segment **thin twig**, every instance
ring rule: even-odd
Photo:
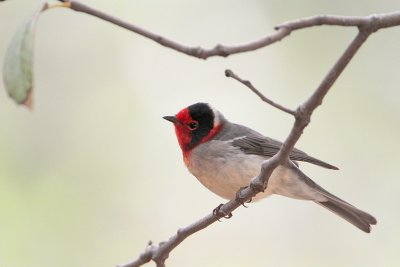
[[[149,241],[149,242],[143,253],[136,259],[124,265],[118,266],[117,267],[129,266],[130,267],[138,267],[148,262],[152,259],[153,255],[157,249],[157,246],[153,245],[151,241]]]
[[[263,101],[280,110],[287,113],[292,115],[295,116],[296,112],[297,111],[292,110],[281,105],[271,100],[264,95],[257,89],[255,88],[249,80],[244,80],[237,75],[231,70],[230,69],[226,69],[225,71],[225,75],[226,77],[230,77],[238,81],[243,84],[247,87],[253,92]]]
[[[361,27],[372,26],[379,29],[400,25],[400,11],[386,14],[378,14],[360,17],[354,16],[340,16],[326,15],[316,16],[285,22],[275,27],[276,31],[258,39],[246,43],[230,45],[226,45],[218,44],[211,48],[203,48],[199,46],[187,46],[173,40],[140,27],[95,9],[77,1],[64,1],[58,0],[62,2],[70,2],[69,8],[75,11],[88,14],[109,22],[145,37],[161,45],[193,57],[204,59],[215,56],[226,57],[235,54],[252,51],[265,47],[281,40],[289,35],[293,31],[300,29],[324,25],[354,27]]]
[[[309,123],[313,112],[322,102],[329,90],[362,45],[372,32],[368,32],[361,30],[349,45],[330,70],[310,97],[297,108],[296,113],[296,120],[291,131],[282,146],[280,150],[276,155],[279,159],[280,164],[285,163],[288,159],[290,154],[296,143],[299,139],[304,129]]]
[[[230,214],[241,205],[243,201],[247,201],[266,188],[271,174],[278,165],[283,164],[287,161],[290,153],[302,134],[305,127],[309,124],[312,112],[319,106],[329,90],[355,54],[371,33],[383,28],[391,27],[400,25],[400,12],[359,17],[329,16],[317,16],[286,22],[275,27],[275,32],[252,42],[235,45],[217,45],[209,49],[186,46],[167,38],[87,6],[77,1],[60,1],[70,3],[69,8],[76,11],[86,13],[124,28],[150,39],[162,45],[187,55],[203,59],[214,56],[221,56],[226,57],[233,54],[256,50],[281,40],[295,30],[322,25],[350,26],[360,29],[357,35],[324,78],[313,94],[294,111],[277,104],[263,95],[248,81],[243,80],[231,71],[227,70],[227,76],[235,79],[247,86],[264,101],[280,110],[295,116],[296,120],[290,133],[278,153],[262,164],[259,175],[253,179],[249,187],[240,192],[241,200],[232,200],[221,206],[218,213],[213,212],[197,221],[179,230],[168,240],[157,245],[149,244],[143,253],[135,260],[119,267],[138,267],[152,260],[156,263],[157,267],[164,267],[170,252],[188,237],[214,223],[226,214]]]
[[[269,178],[274,170],[278,165],[283,164],[287,161],[292,150],[302,134],[305,127],[309,124],[311,115],[315,109],[319,106],[333,84],[361,46],[372,32],[377,29],[371,28],[369,30],[361,29],[357,35],[327,74],[320,84],[311,96],[296,109],[295,116],[296,119],[291,131],[278,153],[262,164],[260,174],[253,179],[249,187],[240,192],[241,200],[245,201],[249,200],[267,187]],[[157,263],[157,266],[164,266],[158,264],[165,264],[165,261],[168,257],[170,252],[189,236],[201,230],[220,219],[224,214],[230,214],[242,204],[235,198],[220,207],[221,214],[212,213],[192,224],[186,227],[181,229],[167,241],[160,243],[159,248],[153,251],[152,259]],[[120,267],[136,267],[140,265],[127,264]],[[151,260],[147,257],[148,261]]]
[[[353,27],[362,27],[368,24],[375,24],[380,29],[391,27],[399,25],[399,21],[400,11],[390,13],[374,14],[367,16],[349,16],[327,15],[320,15],[303,18],[291,21],[285,22],[275,27],[276,30],[283,28],[288,28],[294,30],[317,26],[326,25],[334,26]]]

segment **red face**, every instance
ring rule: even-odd
[[[163,117],[166,119],[174,123],[176,135],[180,146],[185,156],[189,152],[196,146],[209,140],[215,136],[221,129],[222,125],[214,125],[215,114],[208,104],[198,103],[181,110],[176,116],[169,116]]]
[[[200,123],[196,120],[192,119],[190,112],[188,108],[186,108],[182,110],[174,117],[178,120],[176,121],[178,122],[174,123],[175,128],[175,132],[180,146],[183,151],[186,151],[191,149],[192,137],[192,132],[198,129]]]

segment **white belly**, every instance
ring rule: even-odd
[[[192,153],[188,167],[190,171],[203,185],[216,194],[226,199],[234,199],[238,190],[242,187],[248,186],[252,178],[256,176],[260,173],[262,162],[267,158],[255,155],[244,154],[238,149],[232,147],[225,142],[219,141],[211,141],[195,148]],[[295,171],[283,166],[278,166],[274,171],[270,177],[266,191],[260,193],[254,198],[255,200],[266,197],[272,194],[278,194],[293,198],[302,199],[315,199],[321,196],[299,178]]]

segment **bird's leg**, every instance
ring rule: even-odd
[[[223,217],[224,218],[228,219],[232,217],[233,216],[232,213],[226,214],[225,212],[221,211],[221,207],[224,205],[222,204],[218,205],[213,211],[213,215],[218,217],[221,218]]]
[[[246,208],[248,207],[244,204],[246,203],[250,203],[252,200],[252,198],[251,198],[245,202],[243,196],[242,198],[241,192],[247,188],[249,187],[247,186],[243,187],[242,187],[237,191],[235,199],[244,207]]]

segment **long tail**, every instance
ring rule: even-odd
[[[377,224],[377,220],[371,215],[357,208],[345,201],[328,192],[309,178],[296,167],[292,166],[292,167],[297,173],[302,180],[311,188],[312,188],[320,194],[324,196],[323,200],[319,199],[319,200],[314,199],[314,202],[326,208],[349,222],[361,230],[369,234],[371,230],[371,225]]]
[[[363,231],[370,234],[371,229],[371,225],[376,225],[377,221],[373,216],[365,212],[338,198],[330,194],[327,197],[326,193],[325,195],[329,200],[324,202],[320,202],[314,201],[318,204],[324,207],[338,215]]]

